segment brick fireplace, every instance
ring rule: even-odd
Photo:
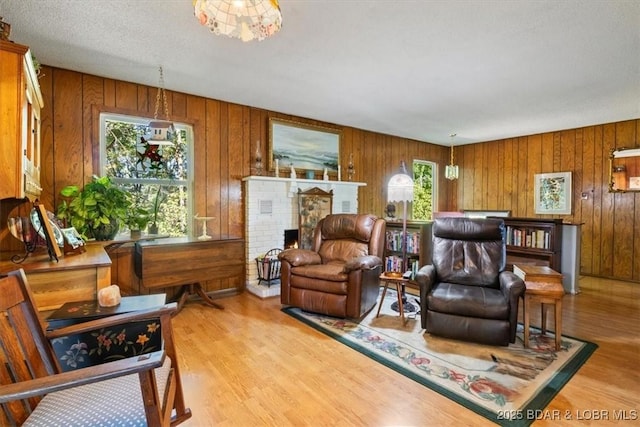
[[[331,181],[300,179],[280,178],[260,176],[251,176],[243,179],[245,184],[244,191],[246,215],[245,221],[246,225],[245,235],[246,243],[246,289],[262,298],[279,295],[280,289],[279,281],[268,286],[264,284],[258,284],[258,276],[255,258],[274,248],[284,248],[284,240],[285,230],[298,229],[298,188],[302,191],[317,187],[325,191],[333,190],[332,213],[358,213],[358,187],[366,185],[365,183],[341,181]]]

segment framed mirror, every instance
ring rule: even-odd
[[[610,171],[609,192],[640,192],[640,148],[615,148],[611,150],[610,159]]]

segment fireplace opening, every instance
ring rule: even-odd
[[[285,229],[284,232],[284,249],[294,248],[298,248],[298,229]]]

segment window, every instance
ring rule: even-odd
[[[414,191],[414,199],[412,205],[412,219],[417,220],[432,220],[434,207],[436,204],[436,190],[435,177],[437,176],[435,163],[421,160],[413,160],[413,167]]]
[[[174,236],[186,235],[190,232],[191,202],[191,172],[188,167],[191,163],[193,134],[192,126],[178,123],[174,123],[175,131],[169,135],[168,141],[159,141],[156,145],[149,135],[149,119],[140,117],[107,113],[100,113],[100,129],[101,169],[103,175],[110,177],[112,181],[126,190],[131,196],[133,203],[132,212],[139,211],[148,215],[150,229],[153,224],[158,225],[158,233]]]

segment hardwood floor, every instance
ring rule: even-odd
[[[279,298],[262,300],[248,293],[218,300],[226,309],[219,310],[203,305],[197,300],[188,303],[173,321],[180,355],[186,399],[194,417],[183,426],[251,426],[266,425],[289,426],[361,426],[494,425],[488,420],[326,336],[281,312]],[[586,277],[580,280],[581,294],[565,295],[563,302],[563,334],[598,343],[599,348],[540,415],[556,419],[535,420],[534,426],[638,424],[640,418],[640,284]],[[539,310],[532,310],[532,325],[539,325]],[[615,421],[626,414],[627,422]]]

